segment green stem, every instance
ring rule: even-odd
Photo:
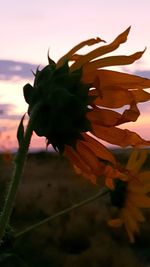
[[[103,188],[101,191],[94,195],[80,202],[73,205],[72,206],[65,209],[49,217],[42,220],[37,223],[30,226],[19,232],[15,235],[15,238],[21,237],[23,235],[35,229],[36,228],[37,228],[46,223],[51,221],[56,218],[65,214],[66,214],[71,211],[81,207],[89,203],[94,201],[104,195],[108,193],[110,191],[106,188]]]
[[[30,117],[26,130],[24,137],[21,143],[16,156],[14,169],[11,180],[6,197],[3,209],[1,213],[0,220],[0,240],[2,239],[5,233],[13,207],[14,202],[19,184],[20,181],[23,173],[24,166],[26,159],[30,143],[33,131],[33,123],[37,114],[37,112],[39,109],[40,104],[38,103],[33,110]]]

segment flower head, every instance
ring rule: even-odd
[[[24,86],[24,94],[26,102],[29,104],[28,113],[30,117],[33,109],[37,102],[41,102],[42,104],[38,114],[38,118],[35,122],[34,129],[37,135],[46,137],[47,141],[47,145],[51,144],[58,152],[64,153],[72,162],[77,172],[82,173],[88,177],[96,177],[91,179],[96,179],[97,176],[103,173],[104,168],[104,164],[100,163],[99,159],[110,163],[114,165],[116,162],[111,152],[98,141],[95,140],[96,137],[109,143],[118,145],[123,147],[130,146],[150,145],[150,142],[143,139],[137,134],[127,129],[121,129],[117,126],[130,121],[136,121],[140,113],[137,106],[137,103],[150,100],[150,94],[142,89],[150,88],[150,80],[142,77],[114,71],[103,69],[103,67],[130,64],[141,57],[145,50],[128,56],[112,56],[100,58],[106,54],[113,51],[126,41],[130,28],[122,33],[110,44],[99,47],[84,55],[75,53],[86,45],[91,46],[97,43],[106,41],[99,38],[84,41],[73,48],[56,63],[48,57],[49,63],[46,67],[41,70],[36,71],[34,85],[28,84]],[[129,109],[125,109],[123,113],[119,113],[114,109],[126,106],[129,105]]]
[[[116,207],[118,210],[118,218],[109,220],[108,224],[113,227],[118,227],[124,225],[130,240],[130,242],[134,242],[134,234],[139,232],[139,223],[144,221],[144,217],[140,209],[141,208],[150,208],[150,198],[146,195],[150,190],[150,171],[143,171],[139,172],[139,171],[143,164],[146,158],[146,151],[140,151],[136,150],[132,152],[132,153],[126,167],[124,171],[124,180],[120,177],[114,177],[113,180],[114,187],[110,189],[110,194],[112,206]],[[126,181],[125,179],[126,176]]]

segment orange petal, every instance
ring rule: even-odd
[[[116,160],[113,154],[102,144],[89,135],[84,133],[82,135],[85,141],[87,141],[86,144],[95,154],[95,155],[101,159],[108,161],[114,164],[114,165],[116,164]]]
[[[128,34],[130,30],[130,27],[129,27],[114,40],[111,44],[104,46],[98,48],[90,52],[83,57],[82,58],[82,59],[78,61],[71,66],[71,71],[78,69],[86,63],[94,59],[95,58],[99,57],[107,53],[111,52],[115,50],[119,47],[119,45],[125,42],[126,42]]]
[[[91,174],[84,172],[75,165],[73,165],[75,171],[77,175],[81,175],[92,182],[94,184],[96,184],[97,178],[97,176],[91,173]]]
[[[102,109],[97,107],[92,110],[90,110],[87,114],[87,118],[93,123],[98,124],[104,126],[115,126],[120,118],[121,116],[121,114],[117,112],[110,110],[106,109]]]
[[[150,93],[147,92],[143,90],[132,90],[132,93],[134,97],[136,103],[141,102],[145,102],[149,100],[150,100]],[[149,86],[150,88],[150,85]]]
[[[131,146],[141,146],[145,145],[146,146],[150,145],[150,141],[146,141],[139,136],[139,135],[134,132],[130,131],[126,129],[125,130],[117,128],[118,127],[108,127],[100,126],[93,124],[92,125],[92,131],[95,136],[111,144],[114,144],[122,147]]]
[[[93,151],[88,147],[86,142],[80,141],[78,141],[76,147],[77,151],[79,155],[85,163],[86,164],[89,166],[92,171],[91,171],[93,174],[100,175],[103,173],[104,169],[104,164],[100,163],[100,162]]]
[[[71,146],[65,145],[65,148],[64,155],[71,161],[72,165],[75,165],[84,172],[89,173],[91,173],[91,169],[90,169],[89,165],[86,164],[78,154]]]
[[[90,72],[88,72],[83,69],[83,75],[82,79],[84,83],[93,83],[95,79],[95,77],[99,77],[101,86],[102,88],[114,86],[115,87],[121,87],[121,88],[129,90],[134,89],[139,89],[150,88],[150,79],[144,78],[139,76],[116,71],[108,70],[101,69],[96,71]]]
[[[136,121],[140,113],[136,105],[135,104],[131,104],[130,109],[127,109],[121,114],[115,111],[106,109],[102,109],[97,107],[87,113],[87,117],[92,123],[97,124],[103,126],[115,126],[128,122],[132,121]]]
[[[142,56],[145,51],[146,50],[138,52],[137,52],[131,55],[127,56],[114,56],[108,57],[93,61],[84,66],[85,73],[86,72],[88,72],[93,71],[97,69],[109,66],[113,66],[126,65],[131,64],[135,61],[142,57]]]
[[[59,60],[57,63],[57,68],[61,67],[64,63],[65,62],[69,60],[70,60],[70,59],[76,52],[82,48],[87,45],[90,46],[103,41],[104,43],[105,41],[99,38],[92,38],[87,40],[86,40],[78,44],[74,47],[66,54],[61,58]]]
[[[109,108],[119,108],[126,105],[130,104],[134,99],[134,98],[132,93],[127,91],[120,87],[115,87],[111,86],[111,87],[108,88],[108,87],[104,90],[100,90],[99,93],[100,97],[95,98],[94,103],[96,105]],[[89,95],[98,94],[98,89],[97,91],[93,90],[92,89],[89,93]],[[102,89],[101,87],[100,89]]]

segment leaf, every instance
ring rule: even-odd
[[[20,147],[22,140],[23,142],[24,136],[24,130],[23,121],[26,114],[27,113],[25,113],[22,118],[18,127],[17,134],[17,139]]]

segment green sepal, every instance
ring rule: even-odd
[[[24,130],[23,121],[26,114],[27,113],[25,113],[22,118],[19,124],[17,131],[17,138],[19,145],[20,146],[24,138]]]

